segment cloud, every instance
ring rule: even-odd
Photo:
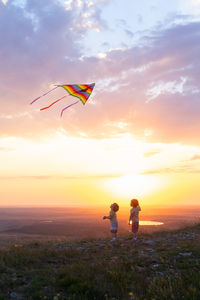
[[[124,30],[127,35],[131,38],[135,37],[134,36],[134,33],[130,30],[128,29],[126,29]]]
[[[0,57],[2,63],[0,72],[1,86],[4,92],[1,101],[9,101],[9,104],[14,102],[21,97],[20,104],[25,95],[27,95],[27,90],[31,94],[38,85],[45,86],[53,79],[53,74],[56,70],[57,66],[65,56],[76,57],[80,55],[79,48],[75,46],[74,40],[77,33],[70,30],[73,20],[71,14],[64,10],[62,6],[53,1],[48,1],[41,2],[37,0],[27,1],[25,7],[16,6],[12,0],[5,6],[0,6],[0,16],[1,20],[0,29],[0,38],[5,42],[1,44]],[[8,20],[12,20],[13,26],[8,26]]]
[[[4,130],[3,135],[19,135],[32,137],[51,133],[61,127],[69,134],[76,135],[84,132],[87,136],[97,138],[107,137],[128,132],[138,138],[153,142],[175,142],[195,144],[199,144],[198,133],[200,129],[199,117],[200,111],[200,103],[199,99],[200,89],[199,81],[200,73],[199,52],[200,22],[193,22],[174,24],[169,28],[160,27],[147,32],[137,45],[111,50],[98,56],[84,55],[82,39],[92,27],[106,30],[106,23],[101,16],[102,6],[109,1],[89,1],[75,1],[67,3],[73,9],[68,9],[57,1],[43,1],[35,0],[27,1],[24,7],[16,6],[15,1],[9,0],[6,5],[0,3],[0,37],[3,42],[0,51],[0,59],[2,63],[0,74],[0,80],[2,116],[12,116],[8,118],[0,117],[0,125]],[[88,102],[85,106],[79,105],[66,112],[61,121],[58,116],[63,106],[63,102],[44,112],[39,112],[39,108],[60,96],[64,92],[52,93],[49,98],[43,99],[33,106],[28,105],[31,99],[48,90],[52,84],[59,83],[96,82],[95,90]],[[91,26],[83,26],[83,22],[78,19],[80,13],[85,16],[83,21],[90,22]],[[67,103],[73,102],[73,98],[67,97]],[[12,20],[13,27],[8,21]],[[152,101],[147,103],[150,96]],[[118,126],[123,123],[127,126]]]
[[[185,174],[183,173],[188,174],[200,174],[200,168],[198,169],[190,168],[186,166],[187,167],[180,167],[170,168],[154,169],[150,170],[140,173],[141,174],[147,175],[154,174]]]
[[[200,155],[198,154],[195,155],[190,158],[190,161],[196,160],[200,160]]]
[[[151,151],[153,152],[148,152],[144,153],[144,156],[147,157],[151,157],[155,155],[160,153],[160,151]]]
[[[4,147],[0,147],[0,152],[7,152],[15,150],[13,149],[15,148]]]
[[[177,25],[172,28],[163,30],[155,33],[148,37],[149,41],[145,47],[135,47],[125,50],[117,50],[107,54],[106,59],[102,62],[104,69],[107,66],[108,75],[113,78],[118,74],[119,79],[115,78],[115,82],[122,83],[126,82],[127,86],[118,90],[113,93],[109,93],[109,89],[114,85],[112,81],[103,94],[106,103],[107,115],[111,112],[109,118],[115,119],[122,118],[126,115],[126,122],[129,124],[128,129],[134,134],[141,136],[146,127],[152,131],[151,140],[171,142],[177,141],[185,143],[199,143],[199,138],[197,133],[200,129],[199,118],[200,109],[199,94],[199,83],[197,80],[200,74],[199,63],[198,59],[199,53],[198,46],[200,23],[196,22],[191,24]],[[153,102],[146,104],[148,99],[146,94],[150,87],[160,87],[162,83],[163,89],[159,92]],[[99,62],[99,73],[101,70],[101,66]]]
[[[15,176],[0,176],[0,180],[56,180],[54,179],[61,180],[78,180],[97,179],[114,178],[118,178],[123,175],[121,174],[98,174],[100,175],[95,175],[73,176],[61,176],[37,175],[33,175],[19,176],[21,175]]]
[[[62,81],[66,77],[70,81],[77,80],[77,69],[72,62],[78,60],[82,53],[81,40],[90,28],[83,26],[82,18],[78,15],[76,10],[69,11],[65,9],[61,2],[52,0],[48,1],[30,0],[26,1],[24,6],[18,6],[14,0],[10,0],[6,5],[0,4],[0,17],[1,21],[0,28],[0,37],[3,42],[0,49],[1,69],[0,73],[1,87],[3,94],[1,97],[1,101],[5,100],[11,102],[21,97],[20,104],[29,91],[30,97],[38,87],[46,89],[50,83]],[[86,20],[93,26],[92,20],[95,19],[95,26],[103,26],[101,20],[99,6],[90,8],[90,15]],[[83,14],[88,7],[86,2],[78,13]],[[14,26],[10,25],[8,20],[12,20]],[[15,110],[17,105],[14,105]],[[77,4],[75,0],[73,3]]]
[[[34,180],[32,179],[37,180],[47,180],[54,179],[54,177],[52,176],[46,176],[40,175],[38,176],[0,176],[0,180]]]

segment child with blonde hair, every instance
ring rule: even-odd
[[[117,215],[116,213],[119,209],[119,205],[117,203],[113,203],[110,207],[111,209],[109,215],[110,216],[104,216],[103,219],[109,219],[110,221],[110,230],[112,234],[112,240],[111,240],[112,242],[116,241],[117,237],[118,226]]]
[[[141,209],[139,205],[139,203],[137,199],[132,199],[130,203],[130,207],[131,205],[132,207],[130,211],[129,224],[130,226],[132,223],[133,240],[134,241],[138,240],[137,239],[137,235],[139,227],[139,211],[141,211]]]

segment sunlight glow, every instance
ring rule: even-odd
[[[0,196],[3,204],[5,197],[8,204],[18,203],[22,204],[27,203],[40,203],[67,205],[77,204],[86,205],[105,205],[113,201],[118,201],[121,206],[128,205],[131,198],[138,198],[142,205],[147,204],[175,204],[180,203],[191,195],[193,203],[198,203],[199,185],[199,178],[198,171],[200,167],[199,152],[199,147],[174,144],[145,143],[135,139],[129,134],[123,134],[114,138],[95,139],[85,136],[83,131],[79,137],[70,136],[59,130],[55,134],[38,141],[19,137],[1,137],[0,142],[0,181],[1,187]],[[188,176],[188,169],[191,174]]]
[[[147,175],[136,174],[132,175],[126,175],[114,178],[108,179],[105,185],[108,190],[113,194],[115,194],[122,197],[127,199],[128,198],[138,197],[142,197],[147,196],[152,193],[156,190],[161,189],[163,185],[163,182],[159,176],[151,175]]]

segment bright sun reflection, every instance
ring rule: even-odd
[[[139,221],[140,225],[145,226],[157,226],[165,224],[163,222],[151,221],[140,221],[140,223]],[[132,219],[130,222],[130,226],[132,223]]]
[[[127,175],[114,178],[108,179],[105,184],[107,189],[108,189],[112,192],[110,193],[117,195],[121,197],[131,198],[136,197],[142,197],[147,196],[151,194],[155,191],[160,189],[163,185],[163,183],[160,177],[155,175],[144,175],[136,174],[134,175]]]
[[[140,221],[140,225],[147,226],[157,226],[165,224],[163,222],[151,221]]]

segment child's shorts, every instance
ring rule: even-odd
[[[132,231],[133,233],[137,233],[139,228],[139,222],[133,222],[132,225]]]
[[[110,229],[111,233],[117,233],[117,229]]]

